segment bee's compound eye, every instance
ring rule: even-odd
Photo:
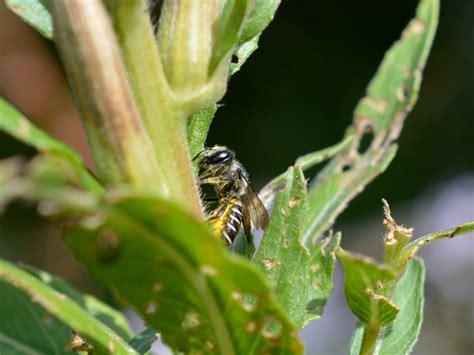
[[[209,156],[205,159],[206,163],[213,164],[218,164],[230,161],[232,160],[233,156],[231,152],[224,150],[223,151],[219,151]]]

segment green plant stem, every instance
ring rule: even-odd
[[[378,324],[376,325],[366,325],[364,328],[364,332],[360,353],[362,355],[370,355],[375,354],[375,352],[377,345],[378,338],[381,330],[381,328]]]
[[[109,0],[108,4],[113,20],[124,62],[130,81],[131,86],[145,127],[152,144],[157,165],[159,179],[153,183],[158,184],[161,194],[165,197],[176,202],[196,216],[202,218],[202,207],[193,171],[188,147],[186,123],[189,113],[176,102],[175,97],[167,82],[151,25],[148,14],[144,11],[146,4],[143,0],[123,1]]]
[[[154,159],[152,146],[141,122],[139,113],[128,85],[128,81],[108,15],[100,0],[82,1],[73,1],[51,0],[51,6],[57,43],[74,97],[83,118],[97,171],[102,181],[106,184],[126,183],[138,190],[159,193],[156,182],[158,175],[157,165]]]

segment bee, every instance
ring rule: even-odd
[[[222,236],[228,246],[232,244],[243,225],[246,238],[250,240],[251,225],[257,228],[265,229],[268,223],[268,212],[249,182],[248,175],[240,162],[235,159],[234,153],[223,146],[213,146],[215,147],[203,149],[193,160],[200,158],[198,165],[199,169],[199,181],[200,185],[212,185],[216,194],[217,205],[208,214],[207,220],[217,235]]]

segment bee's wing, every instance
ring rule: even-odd
[[[254,227],[263,229],[267,227],[268,221],[268,213],[264,205],[260,199],[259,200],[258,194],[254,191],[249,182],[242,172],[239,169],[239,174],[243,184],[244,184],[245,190],[244,194],[241,197],[243,203],[244,215],[244,226],[246,230],[247,235],[249,235],[250,228],[249,217]]]

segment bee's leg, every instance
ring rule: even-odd
[[[222,178],[216,177],[211,177],[207,178],[201,179],[199,181],[200,184],[208,184],[215,185],[219,184],[222,180]]]

